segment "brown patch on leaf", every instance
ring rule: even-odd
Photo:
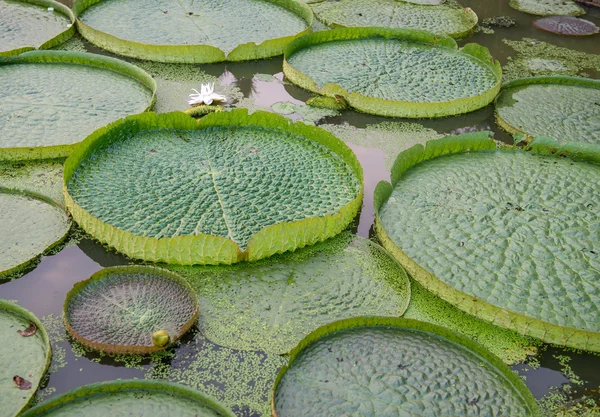
[[[28,390],[32,388],[32,383],[29,381],[17,375],[13,376],[13,381],[18,388],[22,390]]]
[[[29,337],[35,335],[38,329],[35,323],[31,321],[29,322],[29,326],[27,329],[23,330],[18,330],[17,333],[24,337]]]

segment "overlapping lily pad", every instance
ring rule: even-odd
[[[510,0],[509,5],[515,9],[530,14],[543,16],[562,15],[578,16],[579,15],[585,14],[585,10],[572,0]]]
[[[0,0],[0,56],[7,56],[16,55],[32,49],[48,49],[69,39],[75,32],[75,18],[69,8],[53,0]]]
[[[399,154],[392,171],[392,184],[381,182],[375,191],[376,229],[383,244],[405,267],[412,276],[429,290],[462,310],[495,324],[551,343],[600,352],[600,283],[598,279],[600,230],[596,225],[600,222],[597,197],[600,192],[600,158],[597,147],[533,141],[530,151],[494,151],[496,145],[483,134],[468,138],[452,137],[428,142],[426,147],[419,145]]]
[[[494,415],[522,417],[539,415],[534,398],[517,375],[483,347],[444,328],[412,320],[373,317],[344,320],[322,327],[305,338],[291,353],[289,366],[282,369],[274,390],[273,401],[273,416],[285,417],[334,416],[358,415],[367,417],[408,415],[413,416],[490,416]]]
[[[229,264],[244,260],[256,260],[318,242],[340,233],[352,220],[360,207],[362,196],[362,169],[354,154],[343,142],[323,130],[270,113],[256,112],[249,116],[245,109],[214,113],[197,120],[182,113],[155,115],[149,113],[128,118],[95,132],[70,156],[65,165],[66,203],[74,219],[92,236],[134,258],[177,264]]]
[[[276,257],[253,264],[240,264],[229,267],[181,267],[173,269],[184,276],[196,290],[202,307],[200,318],[200,328],[207,338],[218,344],[238,349],[257,350],[282,354],[288,352],[307,334],[323,325],[339,319],[366,315],[401,316],[407,308],[410,297],[410,286],[404,270],[378,245],[347,232],[335,238],[297,252]]]
[[[358,111],[386,116],[405,117],[439,117],[464,113],[478,109],[490,103],[500,89],[501,75],[500,64],[491,57],[487,49],[477,44],[468,44],[459,50],[455,41],[451,38],[416,30],[373,28],[346,28],[306,35],[293,42],[286,50],[284,64],[284,73],[291,81],[308,90],[332,97],[341,96]]]
[[[496,100],[496,119],[498,124],[510,133],[522,133],[532,136],[542,136],[551,137],[562,143],[573,141],[600,144],[600,81],[575,77],[556,77],[537,77],[517,79],[503,85],[502,91]]]
[[[128,266],[122,267],[107,268],[93,275],[90,279],[77,283],[68,294],[64,307],[64,311],[66,327],[73,337],[88,347],[110,353],[150,353],[168,347],[153,344],[153,332],[165,331],[173,342],[183,335],[196,322],[198,314],[198,301],[190,286],[176,275],[164,270],[148,267]]]
[[[50,51],[34,51],[0,62],[0,150],[4,159],[34,159],[64,157],[70,153],[75,145],[96,129],[129,114],[139,113],[151,108],[154,102],[155,83],[149,75],[133,65],[111,58],[91,54]]]
[[[51,362],[52,353],[47,333],[40,322],[32,313],[13,303],[0,299],[0,335],[2,342],[0,346],[0,390],[1,394],[0,417],[13,417],[18,415],[29,403],[34,396],[40,382]]]
[[[234,417],[233,413],[213,398],[198,391],[178,384],[155,381],[133,380],[119,380],[88,385],[72,390],[42,403],[23,414],[23,417],[59,416],[63,417],[76,416],[102,417],[109,413],[116,416],[134,415],[140,417],[152,417],[161,414],[185,417]]]
[[[305,4],[296,0],[233,0],[224,2],[219,0],[182,1],[170,0],[159,2],[149,0],[77,0],[73,8],[80,33],[91,42],[107,50],[123,55],[142,59],[166,62],[205,63],[225,61],[241,61],[281,55],[285,46],[296,37],[310,31],[313,18],[310,8]]]
[[[24,268],[46,250],[61,242],[66,236],[70,227],[70,221],[65,211],[43,196],[27,193],[23,193],[0,187],[0,237],[0,276],[16,272]]]
[[[337,27],[354,27],[377,26],[395,28],[418,29],[425,30],[437,34],[460,38],[469,34],[477,26],[478,16],[469,8],[464,8],[452,1],[437,5],[425,4],[416,4],[412,1],[394,0],[343,0],[339,1],[323,1],[310,5],[318,19],[330,26]]]

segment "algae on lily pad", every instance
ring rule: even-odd
[[[496,144],[484,134],[472,134],[469,138],[451,137],[428,142],[426,147],[417,145],[401,153],[392,168],[392,183],[382,182],[375,189],[376,231],[383,245],[425,288],[466,312],[489,322],[550,343],[598,352],[600,348],[600,283],[598,272],[600,268],[600,214],[597,197],[600,192],[600,158],[597,147],[533,141],[529,152],[518,150],[495,150]]]
[[[156,85],[150,76],[135,66],[116,59],[92,54],[54,51],[32,51],[0,62],[0,149],[3,158],[16,160],[66,157],[77,144],[96,129],[125,116],[145,111],[153,106]]]
[[[207,63],[225,61],[243,61],[281,55],[286,45],[299,35],[310,32],[313,18],[310,8],[305,4],[296,0],[210,0],[186,1],[167,0],[159,2],[148,0],[76,0],[73,7],[80,33],[91,42],[114,53],[141,59],[165,62],[194,63]]]
[[[400,117],[438,117],[466,113],[483,107],[490,103],[500,89],[501,75],[500,64],[492,58],[486,48],[477,44],[468,44],[459,50],[454,39],[418,30],[373,28],[344,28],[307,35],[295,40],[286,50],[283,69],[286,77],[303,88],[330,97],[341,96],[356,110],[377,115]]]
[[[213,398],[196,390],[177,384],[158,381],[130,380],[118,380],[87,385],[67,392],[42,403],[24,413],[21,417],[39,417],[43,416],[64,417],[103,417],[109,413],[113,416],[153,417],[159,415],[183,417],[234,417],[233,413]]]
[[[62,4],[52,0],[0,0],[0,56],[6,56],[17,55],[23,52],[34,49],[48,49],[69,39],[75,32],[75,17],[69,8]]]
[[[499,125],[510,133],[523,133],[530,136],[540,136],[551,137],[562,143],[573,141],[596,144],[600,144],[600,81],[576,77],[557,77],[537,77],[518,79],[505,84],[496,100],[496,119]]]
[[[289,365],[280,372],[273,394],[273,417],[331,417],[351,415],[369,417],[400,416],[496,416],[531,417],[539,415],[535,400],[520,378],[497,358],[480,345],[441,327],[412,320],[394,318],[364,317],[335,322],[319,329],[306,337],[291,353]]]
[[[257,350],[283,354],[290,350],[307,334],[323,325],[339,319],[368,315],[391,316],[401,316],[407,308],[410,297],[410,286],[405,272],[380,246],[346,232],[335,238],[290,254],[286,254],[251,264],[240,264],[229,267],[180,267],[172,269],[187,279],[197,292],[202,308],[199,327],[207,338],[217,344],[238,349]]]
[[[335,27],[354,27],[377,26],[393,28],[419,29],[428,31],[432,33],[459,38],[466,36],[477,26],[478,16],[469,8],[463,8],[452,0],[439,5],[421,4],[400,0],[342,0],[340,1],[324,1],[310,5],[316,17],[328,25]]]
[[[105,268],[87,280],[77,283],[68,294],[64,306],[65,324],[70,334],[77,340],[90,348],[109,353],[150,353],[167,347],[169,342],[175,341],[191,328],[198,316],[198,301],[190,286],[175,274],[157,268],[138,266]],[[167,336],[163,343],[158,343],[155,337],[157,331]]]
[[[0,299],[0,336],[3,340],[0,344],[0,417],[15,417],[27,406],[34,396],[37,389],[50,364],[52,355],[48,335],[40,322],[32,313],[13,303]]]
[[[71,223],[66,212],[51,201],[40,195],[25,193],[0,187],[0,237],[0,276],[16,272],[24,268],[32,261],[48,249],[61,242],[66,236],[70,228]]]
[[[565,15],[576,16],[585,14],[585,10],[572,0],[510,0],[508,5],[517,10],[530,14],[543,16],[560,15]]]
[[[158,115],[148,113],[127,118],[95,132],[70,156],[65,165],[65,196],[68,208],[79,225],[94,237],[133,258],[176,264],[229,264],[245,260],[256,260],[321,241],[340,233],[356,216],[362,200],[362,168],[352,151],[341,141],[324,130],[266,112],[256,112],[250,115],[242,108],[233,111],[209,114],[198,121],[182,113]]]

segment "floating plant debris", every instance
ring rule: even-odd
[[[17,330],[17,333],[24,337],[29,337],[35,335],[38,329],[37,328],[36,324],[32,321],[31,322],[30,320],[29,325],[26,329],[22,330]]]

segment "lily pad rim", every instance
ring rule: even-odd
[[[196,323],[199,313],[199,302],[195,292],[189,283],[177,274],[168,270],[154,266],[138,265],[125,265],[105,268],[91,275],[88,279],[80,281],[74,284],[67,294],[63,306],[63,315],[65,327],[69,334],[79,342],[89,348],[107,353],[111,353],[120,354],[124,353],[131,354],[147,354],[166,349],[169,345],[162,347],[151,345],[144,346],[140,345],[117,345],[91,340],[80,335],[69,323],[68,307],[73,297],[75,296],[83,289],[93,282],[102,280],[114,273],[148,273],[174,281],[186,289],[188,293],[194,301],[195,309],[190,319],[183,325],[178,334],[174,335],[169,335],[171,343],[183,336]]]
[[[56,12],[65,16],[69,19],[71,26],[57,35],[43,43],[39,47],[29,46],[21,47],[16,49],[0,52],[0,57],[8,57],[21,54],[28,51],[49,49],[55,46],[59,45],[68,40],[75,34],[76,29],[75,27],[76,19],[71,9],[61,3],[54,0],[15,0],[18,2],[41,6],[42,7],[52,7]]]
[[[444,339],[453,344],[457,345],[484,360],[500,374],[504,377],[515,393],[521,397],[523,405],[530,410],[530,417],[540,417],[540,412],[534,397],[521,378],[515,373],[499,358],[493,354],[485,347],[472,339],[441,326],[421,321],[399,317],[365,316],[339,320],[323,326],[308,334],[289,354],[288,364],[283,366],[278,374],[271,392],[271,405],[272,417],[278,417],[275,405],[275,393],[281,381],[300,353],[310,345],[317,343],[320,339],[340,331],[365,327],[375,327],[394,328],[431,334],[435,337]]]
[[[27,409],[35,397],[34,395],[47,372],[52,361],[52,349],[49,337],[43,325],[37,317],[30,311],[15,303],[0,298],[0,311],[6,310],[22,316],[34,323],[37,327],[36,336],[39,332],[44,342],[46,353],[45,362],[42,374],[36,384],[32,384],[30,399],[25,403],[17,415]]]
[[[73,389],[43,402],[39,404],[22,414],[21,417],[32,417],[46,415],[53,410],[69,404],[71,402],[82,398],[89,397],[93,398],[107,393],[128,391],[170,393],[180,397],[186,397],[202,403],[208,406],[225,417],[236,417],[233,413],[213,397],[200,391],[177,383],[154,380],[124,379],[126,380],[120,380],[108,381],[90,384]]]
[[[281,55],[286,45],[292,40],[312,31],[314,15],[311,8],[305,3],[299,0],[264,0],[284,8],[303,19],[306,24],[306,29],[294,35],[266,40],[258,44],[251,42],[240,44],[227,54],[218,47],[205,44],[182,45],[154,44],[148,44],[122,39],[94,28],[81,21],[80,16],[90,7],[104,0],[74,0],[73,9],[78,31],[82,36],[93,44],[114,53],[133,58],[160,62],[206,64],[226,61],[233,62],[262,59]]]
[[[149,105],[142,112],[147,112],[152,109],[156,101],[157,83],[147,72],[132,64],[112,57],[88,53],[65,51],[45,51],[29,51],[15,56],[0,60],[0,70],[4,65],[25,64],[61,64],[91,66],[118,73],[140,83],[152,93]],[[74,144],[31,147],[0,148],[0,158],[4,161],[27,161],[65,158],[82,143],[78,142]]]
[[[418,144],[400,153],[397,158],[392,169],[391,182],[382,181],[376,186],[374,194],[375,218],[375,228],[376,234],[382,245],[386,249],[397,259],[411,277],[419,282],[425,289],[461,310],[497,326],[506,328],[526,336],[530,336],[551,344],[596,352],[600,352],[600,332],[596,332],[560,326],[505,309],[474,297],[447,284],[413,260],[399,247],[395,244],[385,230],[379,212],[384,203],[388,200],[395,186],[406,171],[419,163],[445,155],[477,151],[508,152],[526,152],[557,157],[567,157],[574,160],[592,163],[600,163],[600,146],[569,142],[562,145],[550,138],[536,138],[524,149],[497,149],[496,144],[489,136],[492,132],[477,132],[428,141],[425,146]]]

